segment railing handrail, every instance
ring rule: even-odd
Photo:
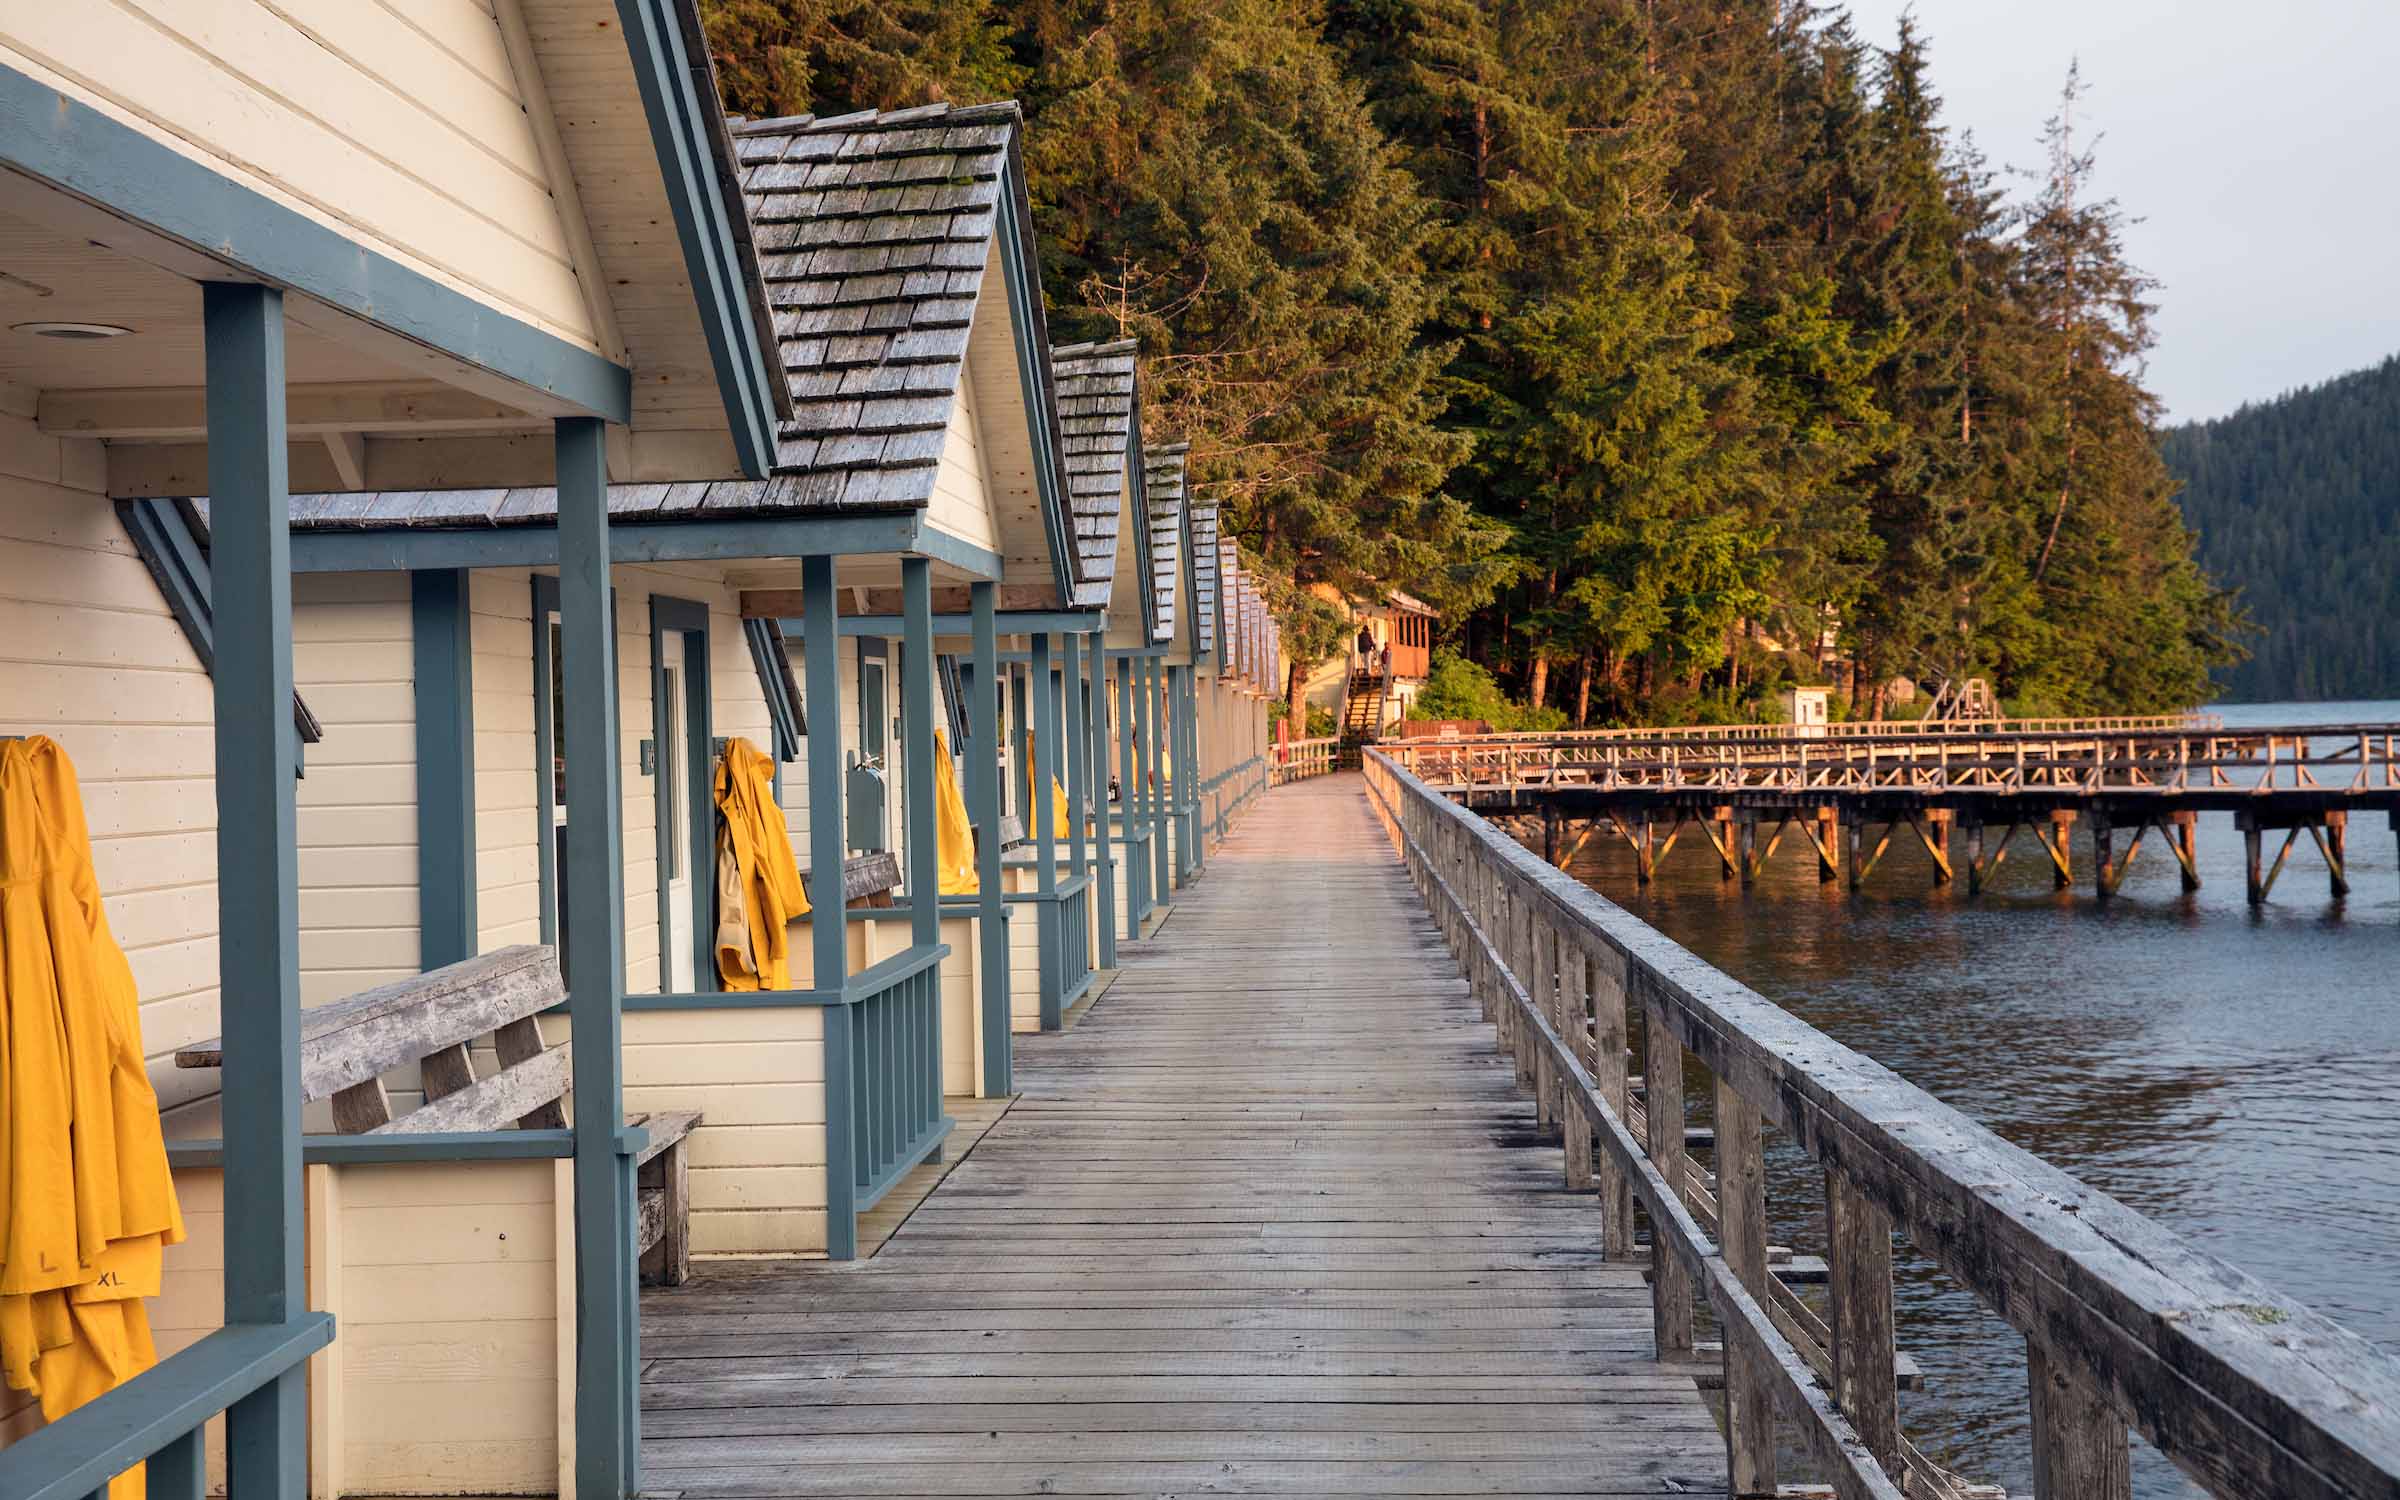
[[[1534,952],[1532,984],[1505,960],[1496,966],[1546,1065],[1540,1076],[1598,1128],[1604,1148],[1627,1129],[1592,1076],[1548,1026],[1535,928],[1590,960],[1599,985],[1636,1007],[1657,1041],[1694,1054],[1751,1112],[1787,1132],[1858,1204],[1891,1222],[2020,1333],[2052,1380],[2049,1446],[2107,1457],[2110,1424],[2121,1463],[2124,1427],[2133,1426],[2215,1495],[2389,1496],[2400,1483],[2400,1365],[2366,1341],[1985,1128],[1866,1056],[1836,1042],[1699,959],[1415,778],[1379,748],[1368,754],[1369,790],[1420,880],[1482,880],[1504,923],[1524,923],[1524,936],[1485,950]],[[1622,1030],[1594,1056],[1622,1077]],[[1678,1070],[1651,1067],[1654,1108],[1660,1084],[1681,1096]],[[1704,1238],[1669,1250],[1703,1263],[1717,1252]],[[1679,1144],[1669,1173],[1636,1194],[1647,1200],[1682,1173]],[[1699,1266],[1713,1299],[1731,1291],[1708,1265]],[[1426,839],[1439,839],[1452,862],[1440,871]],[[1678,1230],[1681,1204],[1653,1205]]]
[[[2221,715],[2194,711],[2164,714],[1919,720],[1850,720],[1820,724],[1803,724],[1778,721],[1720,725],[1638,726],[1498,732],[1425,738],[1441,744],[1480,744],[1515,741],[1559,743],[1655,739],[1693,741],[1948,738],[1971,738],[2013,734],[2209,733],[2224,729]],[[1390,743],[1414,744],[1414,737],[1402,736]]]

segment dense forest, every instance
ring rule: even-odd
[[[2219,675],[2230,697],[2247,701],[2400,697],[2400,355],[2377,366],[2241,409],[2226,418],[2169,428],[2161,442],[2167,465],[2182,483],[2181,508],[2200,537],[2200,557],[2211,575],[2240,590],[2245,605],[2262,626],[2249,660]]]
[[[2238,654],[2234,611],[2199,568],[2154,439],[2157,405],[2141,383],[2152,284],[2123,257],[2119,206],[2091,195],[2071,76],[2037,170],[2014,196],[1972,144],[1945,131],[1925,38],[1906,25],[1887,47],[1858,36],[1840,10],[1762,0],[703,0],[728,107],[753,116],[1018,98],[1054,336],[1140,336],[1154,433],[1191,441],[1195,474],[1272,581],[1296,665],[1340,649],[1342,625],[1304,586],[1407,590],[1442,608],[1444,644],[1489,667],[1514,694],[1574,722],[1751,714],[1780,680],[1832,681],[1850,713],[1883,713],[1888,679],[1985,676],[2022,712],[2161,708],[2205,699],[2209,668]]]

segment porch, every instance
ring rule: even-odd
[[[1602,1257],[1586,1196],[1567,1192],[1534,1111],[1473,1001],[1349,777],[1276,791],[1275,814],[1240,824],[1153,939],[1125,953],[1118,982],[1074,1030],[1018,1040],[1017,1100],[872,1256],[849,1265],[725,1262],[642,1299],[642,1482],[652,1490],[702,1496],[1246,1493],[1637,1494],[1723,1490],[1724,1444],[1689,1371],[1657,1363],[1641,1265]]]

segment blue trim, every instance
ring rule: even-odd
[[[818,707],[807,748],[810,870],[817,878],[815,902],[829,899],[833,910],[841,909],[841,876],[845,859],[843,736],[841,728],[838,652],[821,650],[804,652],[806,700]],[[856,1256],[855,1141],[850,1131],[853,1106],[853,1048],[857,1045],[848,1005],[828,1009],[824,1021],[824,1080],[827,1129],[826,1197],[828,1257],[838,1261]],[[821,641],[837,639],[839,608],[836,560],[818,555],[803,559],[802,604],[811,634]],[[818,989],[840,984],[847,971],[847,923],[811,920],[812,972]]]
[[[639,1330],[627,1304],[634,1281],[630,1158],[620,1158],[623,976],[624,972],[618,689],[603,424],[578,417],[557,422],[555,444],[561,515],[559,588],[565,713],[568,840],[565,888],[573,1083],[576,1293],[580,1335],[575,1363],[576,1478],[579,1494],[608,1498],[638,1491],[638,1407],[634,1406]]]
[[[1062,606],[1073,599],[1075,545],[1049,344],[1039,282],[1038,257],[1022,200],[1025,194],[1023,167],[1015,145],[1021,132],[1012,132],[1005,177],[1000,195],[997,238],[1015,337],[1035,462],[1035,478],[1052,557],[1054,586]]]
[[[558,578],[538,573],[531,576],[532,616],[533,707],[536,741],[537,849],[540,941],[559,949],[562,966],[567,956],[560,941],[556,770],[559,752],[552,715],[553,679],[560,667],[551,649],[550,615],[560,612]]]
[[[405,1134],[316,1134],[303,1137],[301,1153],[303,1163],[332,1165],[551,1159],[566,1159],[573,1155],[573,1132],[563,1128]],[[222,1167],[225,1149],[221,1140],[170,1142],[166,1148],[170,1166],[177,1169]]]
[[[687,36],[672,0],[616,0],[633,65],[739,461],[748,477],[764,478],[772,467],[777,406],[768,382],[783,375],[769,366],[718,169],[719,99],[700,97],[706,66],[695,67],[690,48],[705,45]]]
[[[179,1479],[198,1495],[201,1428],[218,1411],[241,1411],[281,1385],[304,1389],[305,1361],[333,1341],[334,1319],[327,1313],[297,1310],[289,1322],[232,1325],[215,1331],[141,1375],[0,1450],[0,1494],[12,1500],[86,1500],[106,1493],[114,1475],[156,1454],[162,1459],[150,1478],[152,1494],[182,1500],[173,1487]],[[255,1470],[233,1467],[246,1492],[270,1500],[295,1500],[306,1493],[305,1466],[282,1485],[265,1482]],[[238,1450],[228,1454],[229,1468],[243,1456]]]
[[[1117,967],[1117,900],[1112,830],[1107,793],[1109,770],[1107,761],[1109,705],[1108,670],[1102,634],[1095,629],[1089,645],[1089,679],[1085,700],[1089,740],[1089,808],[1094,826],[1096,872],[1099,889],[1097,914],[1099,963],[1104,969]]]
[[[290,722],[293,682],[283,293],[261,285],[211,282],[202,286],[208,442],[206,468],[214,509],[217,655],[213,687],[220,986],[242,1003],[223,1008],[222,1128],[226,1142],[224,1311],[226,1324],[297,1325],[307,1321],[301,1167],[295,736],[283,731],[261,737],[255,726]],[[231,1485],[245,1495],[297,1497],[306,1486],[306,1381],[289,1368],[244,1393],[227,1411],[226,1448]]]
[[[465,295],[253,190],[20,72],[0,65],[0,161],[266,282],[311,297],[412,341],[617,423],[630,420],[631,373],[626,367]]]
[[[796,684],[792,680],[782,632],[776,620],[744,619],[743,627],[771,725],[771,755],[778,765],[796,760],[801,756],[804,731]]]
[[[656,594],[650,597],[652,731],[658,750],[659,772],[653,775],[660,991],[672,987],[667,947],[672,933],[672,895],[669,875],[673,819],[669,816],[671,791],[663,773],[669,717],[665,693],[664,638],[672,632],[684,635],[685,744],[683,757],[689,813],[681,859],[693,899],[694,983],[704,991],[718,988],[714,959],[715,879],[712,694],[709,679],[709,610],[703,602]]]
[[[908,513],[884,513],[865,516],[786,516],[704,521],[629,522],[609,528],[611,562],[714,561],[910,553],[919,530]],[[295,571],[415,571],[437,568],[542,567],[559,562],[558,530],[551,524],[467,528],[388,528],[349,530],[305,530],[293,535],[292,564]]]
[[[471,618],[468,575],[461,570],[415,574],[410,583],[415,700],[420,968],[427,971],[474,956],[480,949],[478,913]]]
[[[980,949],[977,977],[982,1007],[979,1018],[985,1095],[1004,1098],[1013,1091],[1013,1030],[1009,989],[1010,950],[1003,896],[999,839],[1000,805],[998,746],[999,671],[997,663],[996,584],[978,582],[969,588],[972,613],[971,674],[968,690],[972,753],[968,753],[970,814],[976,833]]]
[[[1103,628],[1105,618],[1097,612],[1065,611],[995,611],[995,631],[998,636],[1027,635],[1046,632],[1087,634]],[[839,623],[840,636],[884,638],[905,634],[906,622],[900,615],[845,616]],[[974,615],[935,614],[929,621],[935,635],[969,635],[974,627]],[[777,622],[790,638],[804,639],[805,622],[786,618]],[[1027,660],[1025,652],[1002,653],[998,659],[1003,662]]]
[[[1000,553],[963,540],[935,526],[920,511],[910,545],[903,550],[941,562],[980,580],[997,581],[1003,576],[1005,563]],[[1062,602],[1070,596],[1062,594]]]
[[[183,502],[167,499],[116,500],[115,506],[119,520],[204,669],[213,673],[215,656],[211,598],[211,575],[206,552]],[[321,741],[321,727],[296,692],[292,709],[301,746]],[[299,775],[305,775],[304,750],[295,752]]]
[[[912,943],[923,948],[939,945],[939,866],[935,759],[936,671],[931,624],[931,562],[911,557],[902,561],[902,588],[906,629],[901,651],[902,753],[905,784],[904,813],[908,862],[906,889],[912,911]],[[938,1026],[931,1040],[938,1056],[941,1038]]]
[[[907,1173],[935,1156],[955,1125],[954,1118],[944,1115],[935,1120],[884,1170],[856,1188],[856,1211],[862,1213],[872,1209]]]

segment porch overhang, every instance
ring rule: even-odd
[[[963,541],[930,524],[921,511],[861,515],[802,516],[616,524],[608,530],[611,562],[722,561],[873,555],[925,558],[978,580],[996,580],[1002,567],[999,554]],[[361,572],[550,566],[561,559],[556,525],[525,525],[482,529],[394,528],[348,531],[294,531],[290,542],[294,572]]]

